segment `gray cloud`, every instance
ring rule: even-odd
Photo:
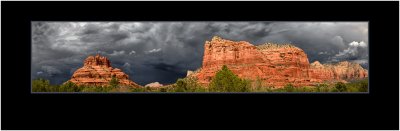
[[[161,51],[161,48],[157,48],[159,49],[153,49],[146,52],[148,53],[155,53]]]
[[[122,51],[115,51],[114,49],[113,53],[112,53],[108,55],[115,56],[120,56],[125,54],[125,51],[121,50]]]
[[[339,51],[339,53],[329,58],[331,59],[327,62],[337,62],[345,60],[353,62],[358,63],[365,67],[369,67],[368,66],[368,44],[363,41],[359,42],[354,41],[350,43],[349,43],[347,48],[341,51]]]
[[[69,79],[74,71],[83,66],[83,60],[89,55],[93,55],[97,53],[108,57],[114,67],[121,69],[129,75],[132,80],[142,85],[157,81],[163,84],[175,82],[177,78],[186,76],[186,70],[194,70],[200,67],[202,62],[203,50],[204,42],[211,39],[215,34],[227,39],[248,41],[256,45],[268,42],[283,43],[291,43],[303,49],[307,54],[311,62],[318,60],[322,62],[332,62],[336,60],[349,60],[361,63],[365,66],[368,65],[368,22],[32,22],[32,71],[31,73],[33,78],[44,77],[51,80],[52,84],[59,84]],[[366,48],[359,45],[355,47],[353,41],[358,42],[362,41],[366,44]]]
[[[130,53],[129,51],[129,55],[132,55],[136,53],[133,49]]]

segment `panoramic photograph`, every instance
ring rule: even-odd
[[[213,22],[209,21],[173,22],[69,22],[31,21],[31,28],[32,55],[31,64],[31,93],[38,93],[76,92],[91,93],[235,93],[326,93],[369,92],[368,80],[369,60],[369,39],[368,22],[286,22],[278,21],[222,22],[224,21]]]

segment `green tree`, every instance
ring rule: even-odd
[[[368,79],[364,79],[366,80],[362,80],[360,83],[360,87],[359,91],[362,92],[368,92]]]
[[[197,79],[192,77],[187,77],[189,78],[180,79],[179,78],[173,87],[173,91],[176,92],[206,92],[206,88],[201,86],[200,84],[199,86]]]
[[[70,81],[67,81],[67,82],[63,84],[60,86],[59,87],[58,93],[59,92],[80,92],[81,90],[81,88],[79,87],[74,83]]]
[[[245,80],[241,79],[230,70],[228,68],[226,65],[224,65],[221,70],[217,72],[215,76],[212,80],[210,84],[210,90],[216,92],[246,92],[250,91],[250,82],[247,80]]]
[[[329,86],[327,84],[323,83],[324,84],[320,84],[316,86],[317,93],[318,92],[329,92]]]
[[[51,87],[50,85],[50,81],[48,80],[44,80],[46,79],[38,78],[40,79],[33,80],[32,83],[32,91],[35,92],[49,92]]]
[[[185,79],[178,79],[176,83],[175,92],[185,92],[187,89],[187,83],[183,80]]]
[[[345,84],[341,82],[339,82],[335,84],[335,88],[340,92],[343,92],[347,90],[347,88]]]
[[[115,76],[114,74],[112,77],[112,78],[109,83],[111,87],[115,88],[118,87],[119,83],[119,81]]]

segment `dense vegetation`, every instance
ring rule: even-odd
[[[320,84],[315,86],[295,87],[291,84],[288,84],[282,88],[267,87],[263,87],[260,79],[253,81],[242,79],[237,76],[231,71],[229,70],[227,66],[223,66],[221,70],[217,72],[215,77],[212,80],[208,87],[204,85],[199,84],[195,78],[191,77],[180,79],[177,80],[175,84],[160,87],[156,88],[147,87],[139,88],[134,88],[118,85],[118,78],[113,77],[108,86],[89,86],[81,85],[79,86],[69,81],[61,85],[50,85],[50,80],[41,79],[37,79],[32,81],[32,91],[35,92],[368,92],[368,78],[361,80],[357,80],[351,81],[347,83],[338,82],[334,84]]]
[[[210,92],[249,92],[251,87],[250,82],[250,81],[243,79],[241,79],[231,71],[230,71],[226,65],[224,65],[221,70],[217,72],[215,77],[212,80],[209,87]]]
[[[69,81],[63,84],[59,85],[50,85],[50,81],[48,80],[43,79],[39,78],[40,79],[33,80],[32,83],[32,92],[132,92],[130,87],[122,86],[118,85],[118,80],[115,78],[113,78],[110,82],[109,86],[91,86],[81,85],[79,86]]]

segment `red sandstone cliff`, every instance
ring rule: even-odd
[[[72,77],[69,81],[70,81],[78,85],[108,85],[110,80],[111,80],[112,76],[115,76],[119,81],[120,85],[130,86],[135,87],[141,87],[141,86],[129,80],[129,76],[120,70],[121,69],[111,67],[111,63],[110,62],[106,57],[98,55],[94,56],[89,56],[84,62],[84,66],[81,68],[75,71]]]
[[[207,84],[209,83],[216,73],[223,65],[227,65],[230,70],[231,70],[240,77],[253,80],[259,78],[263,81],[263,85],[281,87],[289,83],[290,83],[296,86],[304,86],[327,81],[341,81],[347,79],[354,79],[367,77],[367,70],[363,69],[360,65],[354,63],[342,62],[336,65],[321,65],[318,61],[310,65],[307,56],[303,50],[290,44],[281,45],[268,43],[263,45],[255,46],[245,41],[239,41],[237,42],[223,39],[219,37],[213,37],[211,41],[206,41],[204,47],[204,54],[202,67],[198,70],[194,72],[190,72],[190,77],[196,77],[200,83]]]
[[[323,64],[323,65],[317,61],[311,64],[311,70],[309,71],[310,77],[323,80],[346,80],[353,79],[364,78],[368,77],[368,72],[367,70],[362,68],[359,64],[355,63],[352,63],[345,61],[334,64]]]

